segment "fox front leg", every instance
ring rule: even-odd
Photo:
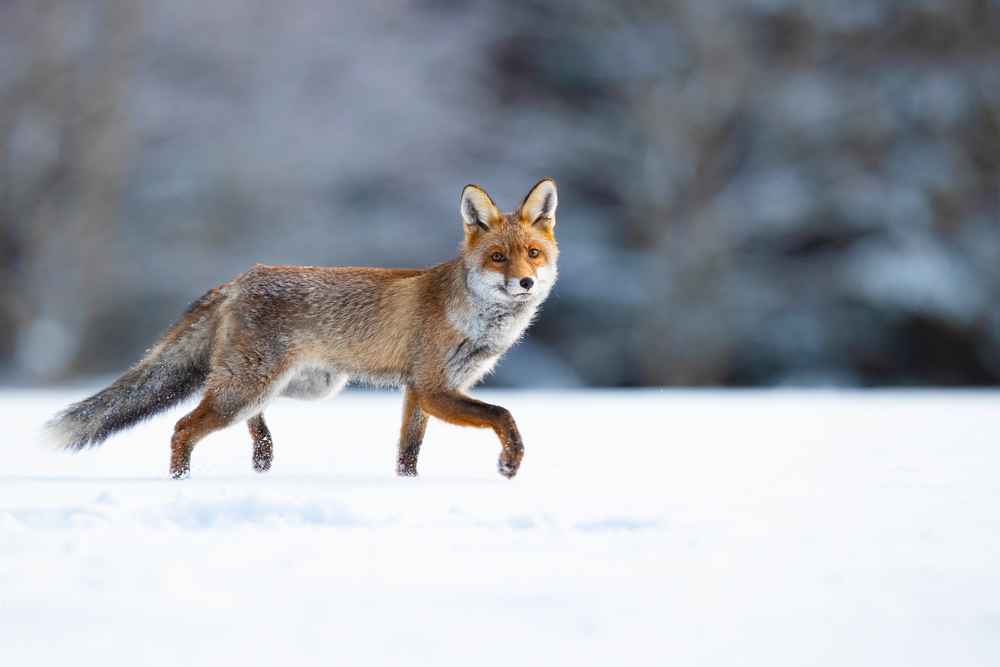
[[[397,475],[402,476],[417,476],[417,459],[425,432],[428,419],[428,415],[420,408],[415,391],[410,387],[404,387],[404,396],[403,418],[399,443],[397,466]]]
[[[524,449],[522,440],[511,413],[504,408],[474,399],[458,391],[419,394],[420,407],[423,411],[443,421],[462,426],[471,426],[479,428],[492,428],[500,440],[503,448],[498,463],[498,471],[507,478],[511,478],[516,474],[523,456]]]

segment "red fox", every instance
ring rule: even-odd
[[[204,389],[201,403],[177,422],[171,441],[170,476],[175,479],[189,478],[192,449],[209,434],[245,419],[253,439],[253,467],[258,473],[269,470],[273,455],[272,439],[262,412],[276,396],[315,400],[332,395],[352,381],[403,388],[404,400],[396,470],[400,476],[416,476],[418,457],[429,415],[457,425],[494,429],[502,444],[498,471],[509,479],[516,474],[523,456],[523,442],[510,411],[472,398],[463,393],[492,369],[498,358],[521,337],[556,282],[558,249],[553,235],[557,197],[555,182],[547,178],[537,183],[514,213],[501,213],[484,190],[470,183],[460,195],[465,237],[457,259],[422,270],[257,266],[192,303],[178,323],[142,359],[109,387],[55,415],[46,425],[46,434],[56,447],[73,450],[99,445],[115,432],[131,427]]]

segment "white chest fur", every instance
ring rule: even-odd
[[[490,371],[502,354],[518,341],[533,319],[545,295],[540,294],[520,299],[513,298],[503,292],[503,276],[493,272],[482,274],[471,274],[468,281],[469,297],[464,306],[450,311],[449,316],[454,326],[465,335],[465,339],[454,349],[450,351],[446,360],[449,382],[452,388],[464,389],[472,385]]]

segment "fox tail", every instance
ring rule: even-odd
[[[210,354],[214,343],[219,307],[222,300],[221,288],[209,292],[191,305],[178,323],[142,359],[108,387],[88,398],[74,404],[57,414],[45,424],[43,433],[46,441],[52,448],[76,451],[99,445],[114,433],[127,429],[184,400],[203,388],[207,379]]]

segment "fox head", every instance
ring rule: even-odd
[[[547,296],[557,277],[556,262],[559,252],[553,234],[557,201],[557,193],[554,181],[546,178],[535,185],[514,213],[501,213],[485,191],[471,184],[464,188],[461,198],[461,211],[465,226],[465,238],[462,254],[469,272],[469,287],[478,294],[492,301],[521,301],[538,303]]]

